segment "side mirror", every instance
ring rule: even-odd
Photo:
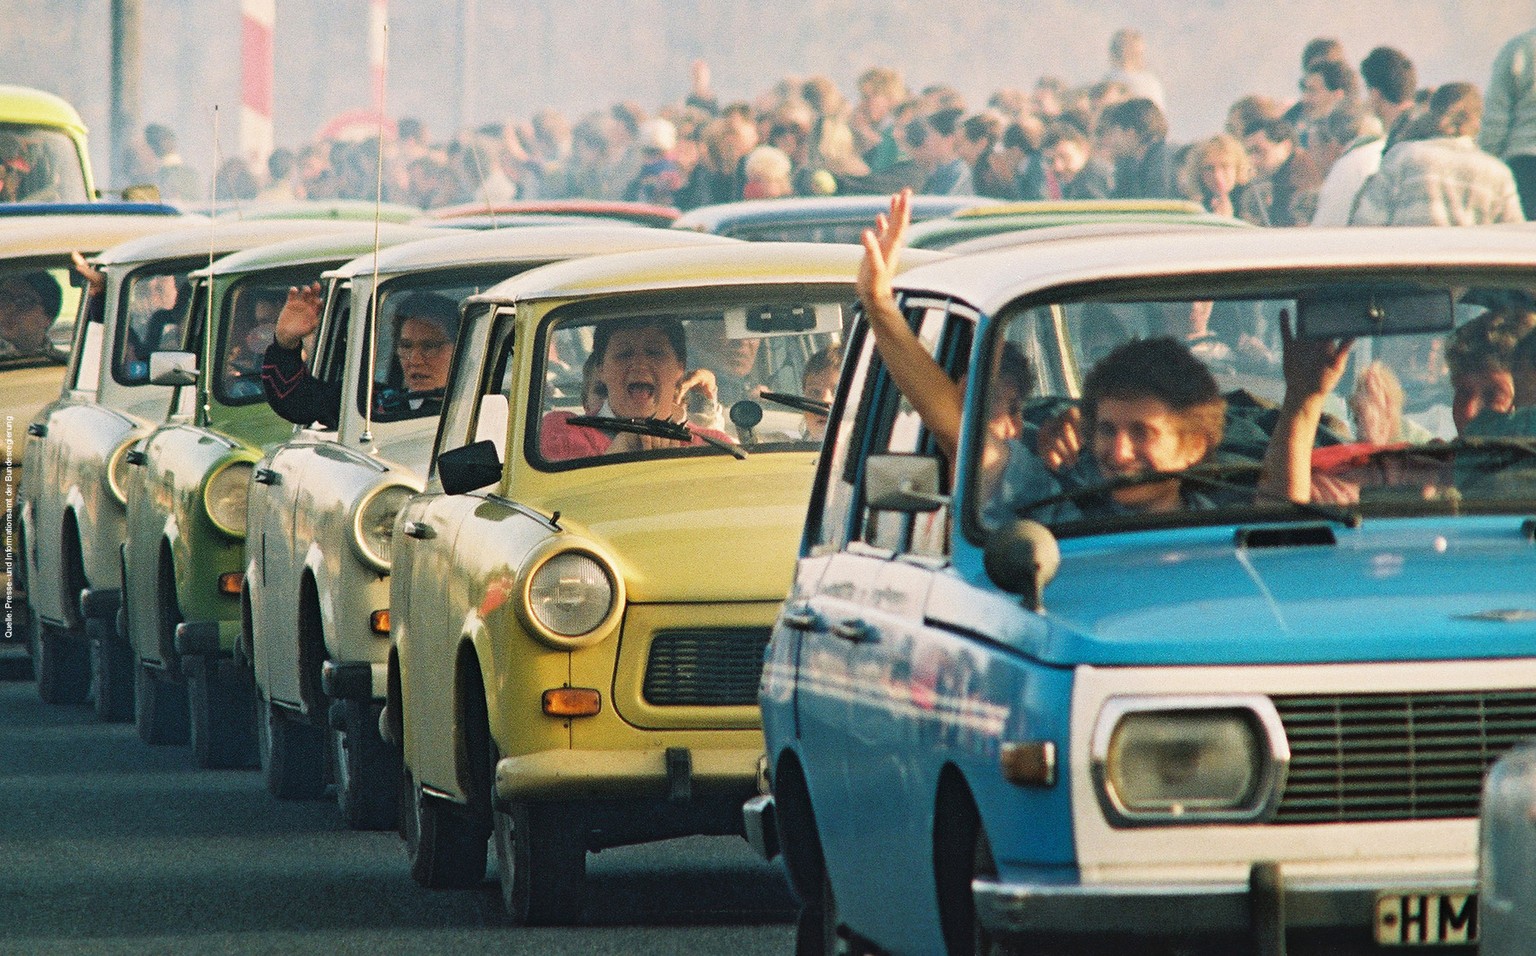
[[[451,495],[463,494],[498,482],[502,474],[502,463],[494,443],[489,440],[482,440],[439,454],[437,461],[437,470],[444,492]]]
[[[865,462],[864,491],[866,505],[871,509],[911,514],[937,511],[950,503],[950,497],[939,493],[941,467],[938,459],[931,456],[907,454],[883,454],[870,456]]]
[[[198,377],[197,357],[194,353],[174,351],[152,352],[149,363],[149,380],[151,384],[169,386],[188,386],[196,384]]]
[[[1043,610],[1043,591],[1059,569],[1060,555],[1058,542],[1050,530],[1040,523],[1028,519],[1013,521],[988,535],[983,556],[985,570],[990,580],[1003,590],[1020,596],[1026,606],[1035,611]]]

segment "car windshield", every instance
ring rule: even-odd
[[[0,202],[84,202],[90,199],[80,157],[71,139],[55,128],[22,124],[0,123]]]
[[[678,308],[631,309],[619,314],[562,318],[545,324],[537,354],[542,357],[541,393],[529,407],[538,415],[529,457],[546,465],[566,467],[651,457],[813,449],[819,447],[825,424],[825,403],[830,401],[840,367],[844,318],[852,313],[850,301],[818,292],[814,298],[759,294],[736,302]]]
[[[1372,515],[1527,510],[1536,494],[1536,336],[1525,335],[1536,323],[1531,289],[1471,277],[1434,282],[1403,275],[1274,291],[1211,287],[1209,297],[1104,295],[1030,305],[1004,314],[989,347],[980,440],[971,442],[973,519],[985,530],[1024,516],[1073,533],[1138,525],[1319,518],[1352,523]],[[1035,368],[1040,341],[1061,334],[1069,346],[1072,382],[1051,381]],[[1302,387],[1302,365],[1331,354],[1338,384],[1326,389]]]
[[[149,375],[149,355],[156,351],[180,349],[182,345],[191,287],[188,277],[191,270],[205,263],[194,262],[141,268],[126,279],[119,298],[123,311],[113,365],[114,377],[124,385],[147,384]]]
[[[460,307],[465,299],[514,274],[516,267],[500,266],[488,269],[435,274],[429,276],[398,279],[381,286],[378,304],[380,319],[371,370],[375,380],[372,395],[374,421],[392,421],[439,416],[443,407],[443,394],[459,329]],[[364,386],[369,370],[358,377],[360,385],[357,401],[359,412],[367,411],[368,391]]]

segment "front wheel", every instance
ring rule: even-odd
[[[256,767],[259,763],[257,735],[253,720],[255,699],[253,676],[249,671],[230,660],[214,660],[193,667],[187,677],[191,729],[190,737],[196,763],[204,768],[241,769]]]
[[[480,885],[485,880],[488,854],[486,827],[467,810],[449,801],[424,792],[407,768],[401,768],[402,835],[405,839],[412,878],[421,886],[432,889],[467,888]]]
[[[259,759],[268,793],[281,800],[310,800],[322,798],[325,792],[325,738],[320,729],[291,718],[286,711],[263,698],[260,693],[253,693]]]
[[[140,660],[135,667],[134,708],[137,733],[144,743],[156,746],[186,744],[189,736],[189,718],[186,685],[163,678],[159,673]]]
[[[42,701],[49,704],[80,704],[87,702],[90,684],[89,648],[82,633],[67,630],[43,622],[34,614],[29,625],[33,666],[39,696]]]
[[[492,811],[498,870],[505,911],[515,925],[553,926],[574,924],[581,918],[586,870],[586,849],[579,829],[570,823],[574,815],[566,808],[548,803],[512,803],[506,808]]]
[[[118,634],[114,621],[110,618],[87,618],[86,629],[95,692],[94,706],[98,719],[109,722],[123,722],[134,719],[135,663],[132,650],[124,638]]]
[[[398,821],[401,765],[400,751],[382,739],[379,733],[379,706],[367,701],[345,700],[332,703],[330,736],[332,764],[339,808],[348,827],[362,830],[383,830],[393,828]]]

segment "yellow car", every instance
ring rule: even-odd
[[[86,140],[87,131],[77,111],[65,100],[44,91],[16,85],[0,85],[0,203],[85,203],[95,198]]]
[[[414,879],[426,886],[469,886],[482,880],[493,832],[506,911],[515,923],[560,924],[580,918],[587,851],[691,834],[740,834],[740,801],[755,791],[763,743],[756,697],[764,643],[790,578],[820,447],[821,413],[836,381],[838,347],[851,309],[859,247],[768,243],[627,253],[566,262],[526,273],[468,301],[464,335],[487,346],[457,352],[426,492],[411,499],[395,520],[390,598],[396,647],[389,660],[383,731],[403,746],[403,823]]]

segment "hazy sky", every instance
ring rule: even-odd
[[[1374,45],[1395,45],[1414,58],[1425,86],[1463,79],[1486,85],[1491,58],[1510,36],[1536,25],[1536,0],[1100,0],[970,0],[963,4],[914,0],[393,0],[390,12],[390,113],[421,117],[433,136],[444,137],[459,125],[526,116],[539,106],[555,105],[575,117],[619,99],[635,99],[648,109],[684,95],[692,59],[711,62],[718,92],[725,100],[754,97],[783,75],[828,74],[851,94],[853,77],[870,64],[896,65],[914,86],[950,81],[978,105],[998,86],[1029,86],[1044,72],[1085,84],[1103,76],[1107,39],[1118,26],[1137,26],[1147,35],[1151,65],[1167,86],[1173,139],[1189,140],[1218,129],[1229,102],[1251,91],[1293,97],[1301,45],[1316,35],[1338,36],[1355,63]],[[239,91],[237,0],[157,0],[143,3],[142,120],[168,122],[180,132],[188,159],[206,171],[212,164],[213,106],[220,105],[223,154],[233,151]],[[369,105],[365,0],[277,0],[277,143],[292,146],[307,141],[330,117]],[[7,28],[0,40],[0,81],[40,86],[73,100],[96,135],[95,160],[105,166],[108,90],[108,0],[0,0]]]

